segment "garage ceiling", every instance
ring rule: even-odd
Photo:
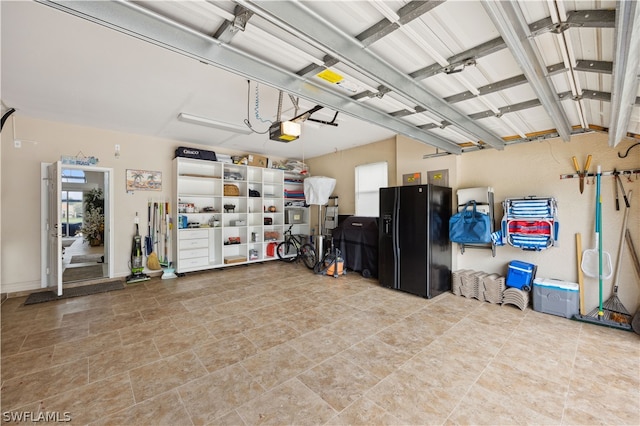
[[[3,112],[10,108],[29,116],[233,149],[292,158],[307,158],[378,141],[399,133],[437,148],[437,152],[457,154],[484,148],[503,149],[510,144],[555,137],[568,141],[572,134],[593,131],[608,131],[610,146],[615,147],[625,136],[640,139],[640,8],[635,1],[568,0],[520,1],[242,1],[34,2],[2,2],[2,90]],[[271,122],[295,118],[317,105],[324,107],[302,118],[302,137],[290,143],[271,141],[265,133]],[[223,130],[177,119],[181,112],[234,127]]]

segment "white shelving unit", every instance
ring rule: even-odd
[[[276,259],[275,246],[282,240],[285,227],[285,210],[283,170],[272,169],[177,157],[172,164],[175,178],[172,215],[176,220],[173,237],[174,245],[173,249],[176,272],[180,273]]]
[[[297,173],[285,171],[283,179],[284,191],[285,213],[285,229],[288,229],[289,225],[293,224],[292,234],[310,235],[310,221],[309,208],[304,206],[305,202],[304,193],[304,186],[303,181],[306,176]]]

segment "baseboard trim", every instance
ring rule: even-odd
[[[4,285],[2,285],[1,292],[4,298],[10,298],[26,296],[30,294],[35,291],[44,291],[50,288],[47,287],[42,288],[40,281],[33,281],[31,282],[15,283]],[[104,280],[108,279],[123,278],[129,275],[129,273],[118,273],[111,277],[105,277]]]

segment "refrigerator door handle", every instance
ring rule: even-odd
[[[399,190],[394,191],[394,206],[392,222],[393,234],[393,249],[394,263],[394,288],[399,290],[400,286],[400,257],[399,234],[399,215],[400,205]]]

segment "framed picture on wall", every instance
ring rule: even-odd
[[[153,171],[133,169],[126,169],[126,190],[129,191],[141,190],[154,191],[162,191],[162,172],[158,171]]]

